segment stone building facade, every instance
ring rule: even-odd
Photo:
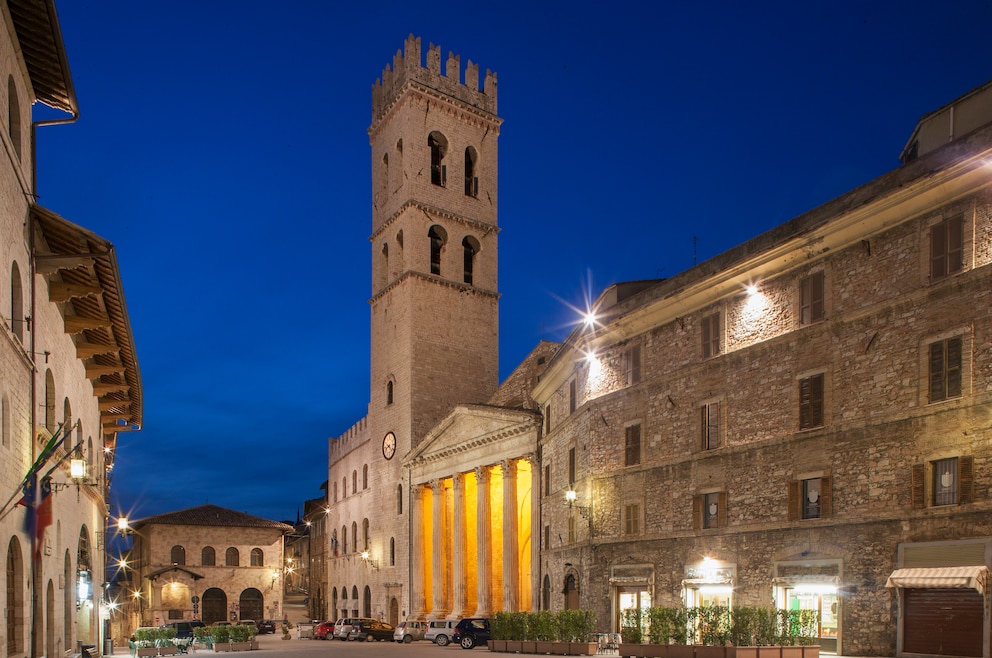
[[[132,599],[133,626],[158,626],[173,621],[200,619],[208,624],[219,621],[283,619],[284,536],[294,531],[292,526],[213,505],[205,505],[142,519],[133,524],[132,549],[122,567]]]
[[[984,86],[923,120],[943,124],[945,140],[912,148],[904,166],[669,280],[614,285],[596,302],[594,322],[576,327],[532,394],[544,410],[545,432],[540,441],[544,481],[541,501],[543,598],[545,607],[576,605],[595,610],[604,627],[616,628],[621,609],[651,605],[759,605],[818,610],[822,648],[848,655],[931,654],[989,656],[989,601],[984,589],[992,557],[991,451],[992,340],[992,86]],[[981,120],[946,139],[955,112],[971,117],[975,108],[986,108]]]
[[[563,344],[543,343],[494,391],[490,366],[497,347],[478,318],[495,317],[495,189],[475,197],[469,162],[480,163],[480,182],[495,177],[495,159],[468,157],[496,132],[494,76],[491,107],[477,95],[478,74],[466,72],[467,95],[457,83],[458,59],[450,56],[443,76],[435,47],[421,68],[418,41],[411,38],[373,91],[373,213],[372,390],[368,416],[330,443],[331,597],[340,613],[382,617],[455,617],[506,610],[585,608],[595,610],[600,631],[618,631],[621,610],[654,605],[756,605],[817,611],[821,646],[843,655],[932,654],[990,656],[988,578],[992,549],[989,453],[992,357],[992,86],[986,85],[923,118],[906,147],[900,168],[669,279],[611,285]],[[472,280],[452,281],[448,272],[464,273],[451,250],[465,232],[461,255],[473,267]],[[493,204],[477,216],[473,203],[484,198]]]
[[[37,204],[35,138],[53,123],[73,123],[79,112],[54,3],[5,0],[0,3],[0,183],[0,425],[0,481],[5,492],[0,527],[6,569],[2,577],[6,598],[0,635],[6,656],[58,656],[84,645],[98,646],[106,635],[109,617],[102,600],[108,517],[106,501],[119,433],[139,429],[143,418],[142,386],[114,248],[110,242]],[[60,118],[40,120],[33,113],[36,102],[49,108],[43,114]],[[32,528],[27,527],[28,516],[38,516]]]

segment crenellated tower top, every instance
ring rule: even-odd
[[[460,57],[450,52],[442,72],[440,47],[431,43],[427,52],[426,67],[422,62],[421,39],[410,34],[405,41],[403,51],[397,50],[391,68],[388,64],[372,87],[372,123],[384,113],[406,83],[412,81],[440,91],[447,95],[491,114],[497,114],[497,76],[487,68],[481,91],[479,87],[479,66],[469,60],[464,73],[464,82],[461,81]]]

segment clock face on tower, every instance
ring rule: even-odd
[[[388,432],[384,437],[382,445],[382,452],[385,459],[389,460],[394,456],[396,448],[396,438],[393,432]]]

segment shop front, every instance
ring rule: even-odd
[[[793,611],[812,610],[817,614],[819,643],[822,653],[838,653],[840,645],[840,598],[838,594],[838,587],[840,582],[841,564],[840,560],[823,560],[825,561],[780,562],[775,565],[776,576],[773,582],[773,593],[776,609]]]
[[[733,589],[736,572],[736,565],[722,562],[707,557],[697,564],[687,566],[684,578],[682,582],[683,603],[688,607],[705,607],[718,606],[731,608],[733,601]]]

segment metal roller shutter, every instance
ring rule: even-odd
[[[981,657],[983,653],[983,596],[973,589],[908,588],[904,590],[903,652],[968,657]]]

